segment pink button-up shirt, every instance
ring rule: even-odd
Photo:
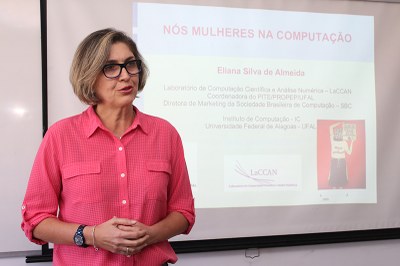
[[[21,226],[28,238],[35,243],[44,244],[44,242],[34,238],[32,232],[35,226],[47,217],[57,217],[63,221],[89,225],[101,224],[114,216],[133,219],[148,225],[154,224],[166,217],[170,212],[177,211],[185,216],[190,225],[186,233],[190,231],[195,219],[193,198],[180,137],[174,127],[164,120],[144,114],[135,108],[136,116],[132,125],[120,139],[116,137],[104,127],[92,107],[81,114],[60,121],[49,128],[38,151],[32,170],[22,208],[23,220]],[[53,259],[54,265],[159,265],[166,261],[174,262],[178,259],[167,240],[145,248],[137,255],[128,257],[103,250],[96,251],[92,248],[84,248],[68,245],[54,245]]]

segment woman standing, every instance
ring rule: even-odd
[[[348,181],[348,175],[346,158],[346,154],[351,156],[353,144],[353,139],[350,139],[350,146],[348,143],[348,138],[344,136],[343,128],[344,122],[338,122],[330,126],[330,131],[331,153],[331,163],[329,177],[328,176],[330,186],[334,188],[343,188],[347,185]]]
[[[85,38],[77,49],[71,66],[70,79],[75,93],[80,100],[90,106],[83,113],[57,122],[47,132],[38,151],[32,170],[22,208],[22,228],[30,240],[38,244],[54,242],[53,265],[162,265],[176,262],[177,258],[167,240],[173,236],[191,231],[195,219],[193,199],[181,139],[174,127],[164,120],[142,113],[132,104],[138,94],[145,86],[148,70],[133,40],[122,32],[112,29],[105,29],[94,32]]]

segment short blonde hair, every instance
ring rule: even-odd
[[[116,43],[121,42],[126,44],[137,59],[142,61],[141,66],[141,71],[139,74],[138,92],[142,91],[145,85],[149,72],[148,68],[142,56],[138,50],[135,42],[123,32],[111,28],[107,28],[92,33],[85,38],[79,45],[74,55],[70,71],[70,79],[74,92],[81,101],[89,105],[95,105],[99,103],[99,101],[94,92],[94,85],[97,78],[102,69],[107,62],[111,46]]]

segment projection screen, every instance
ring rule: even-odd
[[[177,128],[182,138],[194,196],[197,217],[196,224],[189,235],[176,237],[172,241],[222,239],[398,228],[400,221],[400,215],[396,208],[399,201],[400,144],[398,138],[400,128],[397,121],[400,78],[398,74],[400,70],[400,34],[392,25],[400,25],[400,3],[322,0],[268,1],[109,1],[47,0],[48,51],[48,89],[49,125],[60,119],[80,112],[86,108],[74,96],[68,80],[69,69],[74,51],[81,40],[91,32],[102,28],[113,27],[124,31],[134,38],[150,69],[150,76],[143,92],[133,103],[143,112],[167,119]]]

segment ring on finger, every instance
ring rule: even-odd
[[[132,256],[130,254],[130,250],[128,246],[126,249],[127,258],[128,257]]]

